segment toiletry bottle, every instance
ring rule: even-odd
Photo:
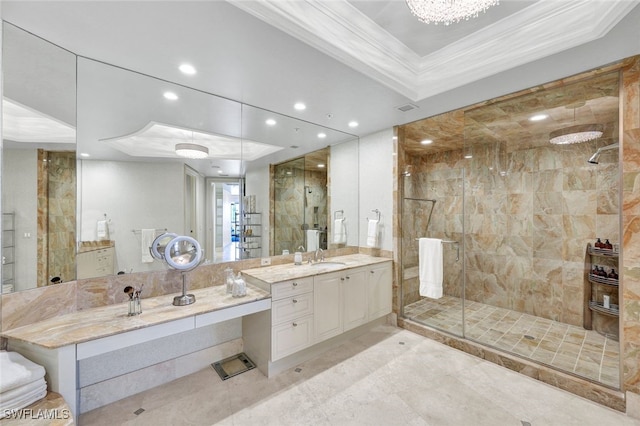
[[[591,275],[594,276],[598,276],[598,265],[595,265],[594,263],[592,270],[590,272]]]
[[[612,268],[608,275],[608,278],[615,279],[617,280],[618,278],[619,277],[614,268]]]
[[[607,309],[610,309],[610,296],[608,295],[603,295],[603,307]]]
[[[612,250],[613,249],[613,245],[610,243],[608,239],[606,239],[605,244],[604,242],[603,248],[610,250]]]
[[[601,248],[603,247],[603,243],[602,243],[600,238],[597,238],[597,240],[594,245],[595,248]]]
[[[601,266],[598,271],[598,275],[605,278],[607,277],[607,273],[605,272],[603,267]]]
[[[225,281],[226,289],[226,293],[228,294],[232,294],[233,288],[234,283],[235,279],[233,271],[231,268],[226,268],[224,271],[226,275]]]

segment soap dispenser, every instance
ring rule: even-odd
[[[302,265],[302,260],[303,262],[302,255],[302,251],[304,251],[304,247],[300,245],[294,254],[294,264],[297,265]]]

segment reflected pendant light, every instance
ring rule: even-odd
[[[209,151],[207,147],[200,145],[189,143],[178,143],[175,147],[175,151],[177,155],[188,158],[193,159],[202,159],[208,157]]]
[[[417,17],[419,21],[427,24],[432,23],[436,24],[441,23],[447,25],[478,16],[478,14],[499,3],[499,0],[405,0],[412,14]]]

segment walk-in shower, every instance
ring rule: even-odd
[[[584,320],[585,311],[590,312],[588,281],[585,276],[587,246],[601,237],[620,242],[619,167],[614,148],[618,139],[618,72],[613,72],[575,83],[551,87],[404,125],[399,132],[399,222],[400,314],[403,320],[462,340],[466,340],[617,389],[620,385],[618,317],[598,315],[600,323],[589,329]],[[421,236],[459,242],[459,261],[454,245],[443,246],[443,297],[429,298],[420,294],[418,240]],[[549,143],[549,134],[557,129],[592,121],[597,116],[605,131],[600,139],[561,145]],[[612,158],[597,168],[591,167],[584,160],[598,161],[598,156],[609,149]],[[548,120],[530,122],[529,116],[547,114]],[[433,141],[429,146],[419,144],[425,137]],[[473,150],[473,158],[464,158],[470,146]],[[564,105],[583,105],[569,110]]]

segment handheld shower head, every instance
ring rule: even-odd
[[[599,150],[591,156],[588,160],[589,163],[594,164],[598,164],[598,159],[600,155],[600,151]]]

